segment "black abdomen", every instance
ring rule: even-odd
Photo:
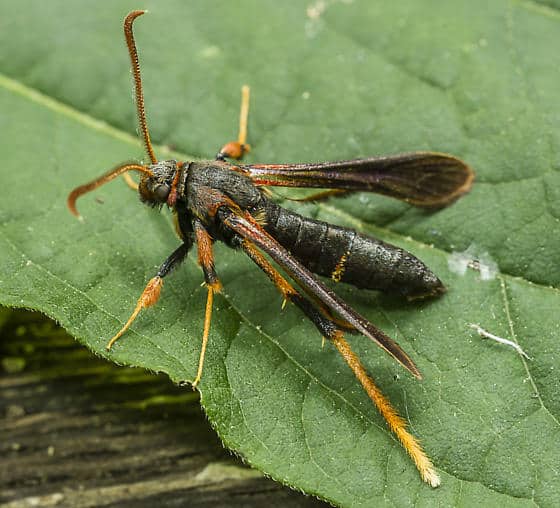
[[[443,284],[427,266],[414,256],[403,249],[359,233],[354,230],[311,219],[285,209],[271,202],[267,202],[265,229],[285,247],[303,264],[314,273],[329,277],[338,282],[345,282],[360,288],[374,289],[398,293],[413,298],[436,295],[445,291]]]

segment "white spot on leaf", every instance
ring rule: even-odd
[[[481,280],[491,280],[495,278],[498,271],[498,267],[496,263],[491,257],[489,253],[479,248],[475,244],[471,244],[464,252],[453,252],[449,258],[448,262],[448,266],[451,271],[463,276],[468,268],[479,271]]]

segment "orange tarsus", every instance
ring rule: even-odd
[[[107,350],[110,350],[114,343],[125,333],[136,318],[142,309],[146,308],[153,305],[158,301],[163,283],[163,279],[157,275],[151,279],[146,286],[142,294],[138,300],[135,309],[123,327],[111,338],[106,347]]]
[[[147,125],[140,68],[138,54],[134,38],[132,26],[135,19],[148,11],[136,10],[128,14],[124,21],[124,29],[125,37],[129,52],[134,80],[136,104],[139,124],[142,134],[145,147],[148,155],[154,165],[157,161],[151,142]]]
[[[153,176],[153,172],[146,167],[138,164],[131,164],[127,163],[116,167],[103,175],[92,181],[78,187],[71,191],[67,199],[67,205],[71,213],[76,217],[81,218],[81,216],[77,210],[76,206],[76,202],[79,197],[91,191],[112,180],[122,174],[132,170],[141,172],[150,176]]]
[[[360,383],[387,423],[390,429],[397,437],[414,462],[423,480],[434,488],[440,486],[440,478],[431,462],[416,439],[407,431],[405,420],[398,414],[389,401],[375,384],[373,380],[368,374],[355,353],[352,350],[341,332],[336,332],[331,339],[341,355],[354,373]]]
[[[196,376],[192,384],[193,388],[197,386],[202,376],[205,354],[207,348],[212,312],[214,289],[213,285],[207,284],[207,301],[206,305],[203,335],[202,344],[199,358],[199,362]]]

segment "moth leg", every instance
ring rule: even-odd
[[[242,93],[239,122],[239,131],[237,141],[232,141],[225,144],[220,150],[216,156],[216,160],[225,160],[225,158],[231,158],[240,160],[244,155],[250,151],[250,145],[246,143],[247,133],[247,124],[249,108],[250,90],[249,86],[243,85],[241,89],[241,95]]]
[[[134,181],[134,179],[129,175],[131,174],[127,172],[122,175],[124,180],[128,187],[134,190],[134,191],[138,191],[138,183]]]
[[[255,263],[260,267],[276,286],[284,297],[295,303],[315,325],[324,337],[328,338],[335,346],[362,386],[386,422],[390,429],[397,437],[414,462],[423,480],[433,487],[439,486],[440,479],[432,463],[423,450],[415,437],[408,432],[406,422],[395,410],[388,398],[384,396],[364,367],[344,337],[343,330],[320,308],[315,307],[309,299],[299,293],[265,258],[252,242],[245,239],[242,243],[242,248]]]
[[[198,261],[202,268],[204,274],[207,291],[207,296],[202,343],[198,366],[197,375],[192,383],[192,387],[196,387],[200,380],[202,375],[205,354],[208,342],[212,313],[214,293],[220,292],[222,287],[215,271],[213,251],[212,247],[213,241],[211,237],[199,220],[195,219],[193,222],[193,226],[196,238],[198,253]]]
[[[134,321],[142,309],[152,306],[158,301],[163,283],[163,278],[185,258],[191,246],[189,243],[183,243],[162,263],[156,275],[147,284],[139,299],[133,312],[123,327],[111,338],[106,347],[109,351],[113,345],[128,329]]]
[[[387,423],[390,429],[397,437],[417,467],[423,481],[435,488],[440,485],[441,480],[432,463],[415,437],[408,432],[406,422],[396,411],[389,400],[376,385],[344,337],[342,331],[336,331],[330,339],[354,374]]]
[[[348,195],[353,193],[351,191],[340,189],[331,189],[320,192],[314,193],[308,196],[301,198],[284,198],[291,201],[302,202],[316,202],[323,201],[335,196],[339,197]]]
[[[336,318],[330,313],[329,309],[323,306],[320,301],[314,301],[315,305],[319,307],[320,311],[307,299],[302,297],[298,291],[271,265],[254,244],[247,240],[243,240],[242,244],[242,248],[252,261],[256,263],[275,285],[284,298],[283,308],[286,301],[290,301],[298,306],[313,322],[323,333],[323,328],[316,323],[330,322],[339,329],[352,333],[358,333],[353,325],[341,319]],[[330,326],[325,324],[326,328]]]

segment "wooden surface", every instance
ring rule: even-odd
[[[210,506],[247,507],[319,507],[328,505],[285,488],[247,467],[223,449],[200,408],[197,395],[190,388],[174,386],[164,375],[156,376],[139,369],[118,367],[95,357],[47,319],[35,313],[0,309],[0,354],[1,366],[0,389],[0,505],[7,507],[50,506],[86,507],[100,506],[137,507],[147,506],[202,507]]]

